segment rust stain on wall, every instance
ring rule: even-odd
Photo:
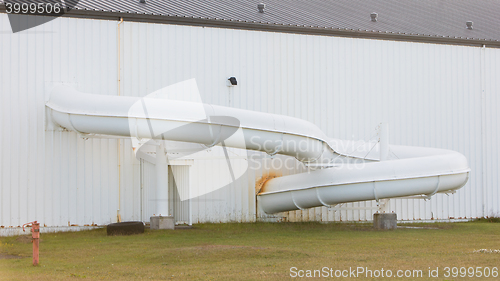
[[[268,173],[264,174],[263,175],[261,178],[257,179],[255,186],[255,195],[265,192],[266,183],[271,179],[281,176],[277,171],[269,171]]]

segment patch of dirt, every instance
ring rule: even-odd
[[[194,248],[205,249],[230,249],[241,248],[258,249],[267,249],[263,247],[241,246],[231,245],[205,245],[203,246],[196,247]]]
[[[183,248],[179,248],[177,249],[184,250],[218,250],[235,249],[239,249],[243,248],[250,249],[255,249],[260,250],[267,249],[269,248],[259,247],[246,246],[230,245],[201,245],[203,246],[189,247]]]
[[[346,227],[342,230],[357,231],[376,231],[376,229],[371,225],[366,224],[364,225],[348,225],[348,227]]]
[[[23,244],[27,244],[32,243],[32,236],[30,235],[21,235],[16,238],[16,242],[23,243]]]
[[[415,229],[444,229],[442,228],[436,227],[424,226],[420,227],[414,226],[398,226],[397,228]]]
[[[480,249],[478,250],[474,250],[473,253],[495,253],[500,254],[500,250],[494,249]]]
[[[175,225],[175,229],[177,230],[178,229],[193,229],[193,226],[191,225]]]
[[[0,260],[3,259],[19,259],[23,258],[23,257],[11,255],[0,253]]]
[[[21,235],[16,238],[16,242],[17,242],[25,244],[31,244],[32,242],[32,236],[30,235]],[[43,239],[39,238],[39,242],[43,242]]]

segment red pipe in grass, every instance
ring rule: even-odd
[[[40,224],[36,221],[28,223],[27,223],[23,225],[23,231],[25,231],[24,226],[29,224],[33,224],[31,226],[33,249],[33,265],[36,266],[39,264],[39,248],[40,228]]]

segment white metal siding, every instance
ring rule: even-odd
[[[329,37],[169,25],[126,23],[124,29],[130,42],[135,42],[132,53],[134,61],[127,63],[127,56],[123,67],[130,69],[129,75],[124,80],[133,82],[135,76],[137,85],[131,88],[137,93],[150,91],[191,78],[196,78],[204,102],[294,116],[316,123],[331,136],[346,139],[367,139],[373,135],[376,125],[384,120],[390,122],[390,143],[446,148],[463,152],[469,160],[472,170],[470,183],[453,196],[438,195],[429,201],[404,199],[391,200],[391,209],[396,211],[401,219],[416,219],[474,217],[493,214],[499,210],[497,201],[491,203],[484,215],[482,204],[483,159],[481,115],[481,48],[473,47]],[[368,208],[364,210],[329,210],[322,208],[294,212],[289,219],[298,220],[362,220],[371,219],[375,202],[345,204],[347,208]],[[203,204],[198,207],[205,209],[199,221],[220,221],[223,212],[213,211],[216,206]],[[487,49],[484,61],[498,63],[497,49]],[[225,79],[228,75],[237,77],[239,86],[231,88],[225,87]],[[133,67],[135,61],[146,61],[144,69]],[[498,119],[496,112],[490,111],[487,118]],[[490,69],[488,77],[496,77],[496,69]],[[495,95],[498,89],[492,89],[484,95]],[[205,169],[213,169],[207,165]]]
[[[231,178],[228,164],[220,147],[214,147],[208,152],[197,153],[193,166],[190,166],[192,195],[201,194],[191,199],[193,223],[204,222],[248,222],[255,221],[255,180],[250,169],[247,173],[235,173],[235,182],[226,182]],[[234,149],[228,149],[228,153],[232,166],[233,171],[242,171],[247,169],[247,155],[246,151]],[[217,186],[222,188],[214,190]]]
[[[141,213],[141,221],[149,221],[151,216],[153,216],[156,212],[156,178],[155,165],[141,159],[141,200],[142,204]]]
[[[172,184],[171,192],[169,196],[172,203],[171,206],[173,210],[172,215],[173,213],[176,224],[189,224],[190,220],[190,202],[189,198],[190,178],[190,167],[187,165],[182,165],[178,166],[170,166],[169,173],[169,185]]]
[[[483,103],[481,112],[483,113],[482,117],[483,123],[482,157],[482,162],[485,167],[482,172],[484,181],[483,184],[485,190],[484,201],[486,215],[500,216],[500,162],[499,164],[500,156],[499,144],[500,142],[500,135],[499,131],[500,127],[500,65],[500,51],[496,50],[484,49],[484,90],[482,94]]]
[[[431,201],[400,199],[391,201],[391,209],[397,212],[400,219],[466,218],[500,214],[498,130],[500,123],[499,105],[500,49],[372,40],[210,28],[125,22],[121,27],[121,95],[144,96],[152,91],[195,77],[204,102],[299,117],[315,123],[333,137],[347,139],[369,139],[378,123],[388,120],[390,127],[390,140],[393,144],[416,145],[452,149],[463,153],[469,160],[472,171],[469,183],[454,195],[436,195]],[[121,191],[121,215],[123,220],[145,219],[145,211],[141,209],[141,166],[133,154],[130,140],[122,140],[118,149],[117,140],[83,139],[72,132],[44,132],[44,102],[47,86],[54,82],[72,82],[81,92],[117,95],[117,22],[97,20],[60,18],[25,32],[11,34],[7,16],[0,13],[0,97],[1,101],[0,174],[0,226],[17,226],[36,219],[49,226],[104,224],[115,221],[118,207],[118,185]],[[255,182],[265,174],[283,175],[304,170],[299,164],[294,170],[253,169],[229,186],[193,199],[193,222],[252,221],[256,219]],[[340,209],[318,208],[278,215],[292,220],[370,220],[375,202],[344,204]],[[199,160],[190,168],[193,188],[202,188],[203,182],[221,173],[225,160]],[[238,78],[238,86],[229,88],[224,85],[228,75]],[[246,156],[241,151],[233,150],[239,156]]]
[[[105,224],[116,220],[117,198],[117,176],[118,172],[116,140],[82,139],[74,133],[64,132],[44,132],[46,87],[53,82],[75,83],[81,90],[99,94],[116,94],[116,66],[117,62],[116,47],[116,23],[107,21],[79,20],[60,18],[26,32],[11,34],[7,14],[0,14],[0,105],[1,109],[0,192],[0,226],[18,226],[36,219],[43,225],[54,226]]]

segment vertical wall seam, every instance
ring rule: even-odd
[[[120,26],[123,22],[123,18],[121,18],[117,26],[117,54],[118,67],[117,68],[117,95],[121,97],[121,31]],[[120,212],[121,206],[121,153],[120,149],[121,145],[121,139],[118,139],[117,141],[118,175],[118,195],[117,222],[121,222],[121,216]]]
[[[480,59],[480,76],[481,98],[481,141],[482,175],[482,211],[483,217],[487,216],[486,212],[487,206],[486,207],[487,193],[487,177],[486,168],[487,162],[486,160],[488,156],[486,149],[487,132],[486,127],[486,111],[485,113],[486,105],[486,99],[485,86],[485,71],[486,71],[485,67],[486,46],[484,45],[480,50],[481,54]]]

